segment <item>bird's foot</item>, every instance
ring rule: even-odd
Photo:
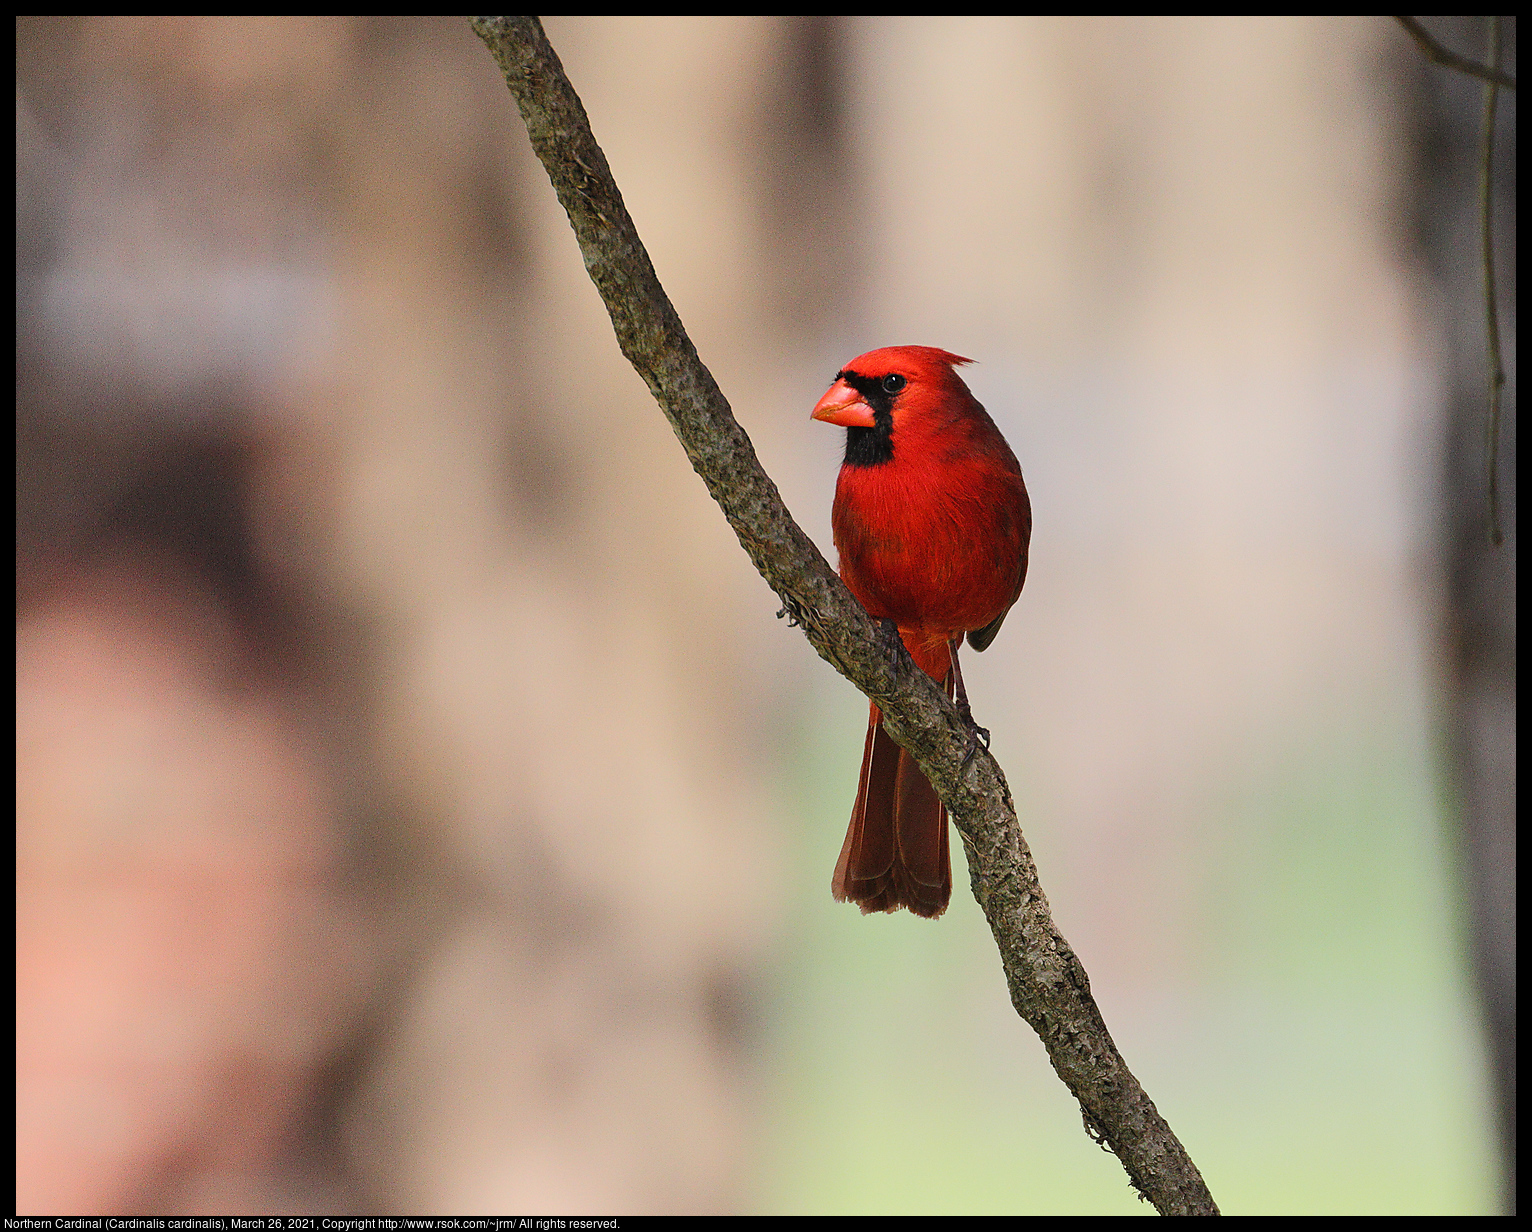
[[[986,751],[990,748],[990,731],[978,725],[973,718],[967,699],[958,699],[957,706],[959,716],[967,730],[967,742],[961,766],[965,770],[976,754],[979,744],[982,743]]]
[[[879,623],[885,651],[890,668],[897,668],[901,652],[904,648],[896,622],[890,618],[884,618]]]
[[[804,627],[807,621],[807,611],[799,601],[790,596],[782,595],[783,605],[776,614],[777,619],[787,618],[791,627]]]

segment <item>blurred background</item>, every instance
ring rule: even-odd
[[[625,361],[495,64],[462,19],[19,18],[17,51],[17,1209],[22,1213],[1146,1213],[1009,1006],[997,956],[962,871],[946,918],[863,917],[828,894],[859,766],[867,703],[789,628]],[[1037,518],[1026,593],[968,679],[1054,906],[1125,1056],[1229,1213],[1493,1213],[1514,1200],[1514,93],[1501,93],[1501,272],[1509,373],[1503,467],[1508,543],[1484,546],[1482,352],[1474,157],[1483,87],[1428,64],[1388,19],[549,19],[546,23],[663,281],[788,504],[825,551],[842,434],[807,417],[841,363],[876,345],[923,342],[975,357],[965,375],[1022,460]],[[1482,19],[1432,24],[1478,59]]]

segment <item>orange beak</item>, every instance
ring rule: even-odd
[[[874,426],[874,416],[872,408],[855,389],[843,379],[837,381],[818,402],[812,412],[813,419],[841,426],[870,428]]]

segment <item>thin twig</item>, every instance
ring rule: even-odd
[[[696,469],[759,571],[802,627],[815,650],[879,705],[891,736],[915,756],[961,833],[970,868],[972,888],[996,938],[1013,1005],[1044,1042],[1056,1071],[1080,1103],[1088,1135],[1116,1152],[1135,1187],[1163,1214],[1218,1214],[1217,1207],[1194,1163],[1122,1059],[1090,994],[1087,973],[1054,924],[1002,772],[986,749],[964,762],[969,736],[954,707],[902,649],[892,662],[874,623],[789,514],[663,291],[578,98],[536,17],[478,17],[471,22],[503,71],[534,146],[571,221],[588,272],[605,302],[621,349],[648,385]]]
[[[1482,133],[1480,198],[1482,251],[1488,362],[1489,406],[1485,444],[1489,533],[1492,544],[1499,546],[1503,541],[1498,495],[1498,446],[1502,388],[1505,382],[1500,345],[1492,232],[1493,196],[1493,154],[1498,84],[1492,78],[1486,83]],[[1501,47],[1500,16],[1489,16],[1488,60],[1491,69],[1498,69]]]
[[[1410,34],[1424,55],[1433,62],[1502,87],[1515,90],[1516,79],[1499,68],[1497,54],[1489,65],[1483,65],[1452,52],[1437,41],[1414,17],[1396,15],[1395,20]]]

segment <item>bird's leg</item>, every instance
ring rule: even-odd
[[[973,719],[960,668],[958,651],[962,641],[962,633],[948,642],[955,687],[955,703],[959,716],[969,731],[968,742],[962,762],[965,768],[975,755],[980,740],[988,751],[990,744],[990,734],[988,730],[979,726]]]
[[[879,621],[880,629],[884,642],[890,668],[897,668],[900,654],[903,644],[896,622],[891,618],[885,618]]]

